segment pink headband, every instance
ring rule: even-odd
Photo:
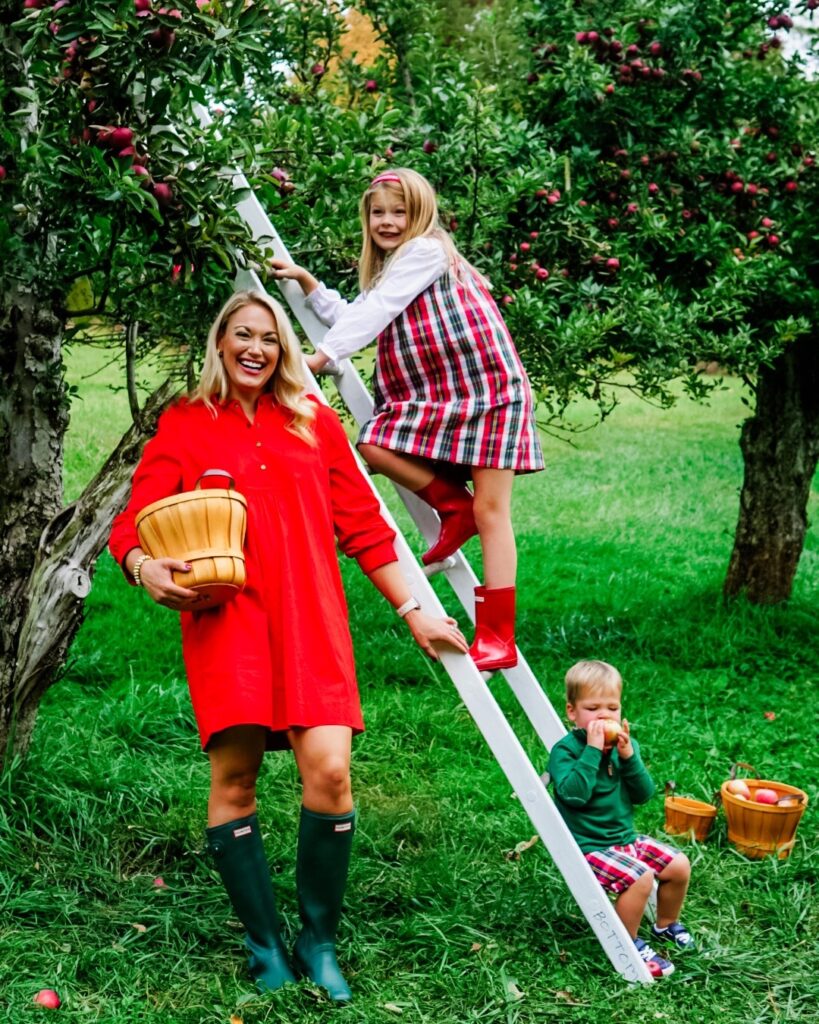
[[[372,181],[370,187],[386,182],[396,182],[400,184],[402,183],[401,178],[396,174],[392,172],[385,172],[375,177]]]

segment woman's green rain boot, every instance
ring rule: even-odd
[[[335,940],[346,884],[355,823],[355,811],[340,815],[319,814],[302,806],[298,842],[296,876],[300,912],[303,928],[296,941],[293,958],[296,969],[328,992],[332,1000],[339,1003],[351,1001],[352,993],[338,966],[335,948]]]
[[[280,935],[280,922],[277,911],[268,862],[266,858],[256,814],[206,829],[207,842],[235,912],[246,929],[245,944],[250,954],[249,961],[250,972],[261,991],[272,991],[295,981]]]

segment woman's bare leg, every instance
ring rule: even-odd
[[[292,729],[287,732],[295,756],[303,785],[303,803],[309,810],[321,814],[345,814],[353,809],[350,772],[352,730],[345,726],[320,726],[307,729]]]
[[[256,783],[265,747],[265,730],[260,726],[245,725],[228,728],[216,734],[212,739],[207,751],[210,762],[211,780],[208,808],[208,826],[212,827],[253,814],[256,810]]]

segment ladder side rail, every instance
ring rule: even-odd
[[[512,787],[586,919],[615,969],[628,981],[649,983],[653,980],[607,896],[600,886],[506,717],[471,659],[453,652],[441,651],[441,661],[470,715]],[[356,453],[362,474],[379,502],[383,516],[396,533],[394,544],[402,573],[427,614],[441,616],[446,614],[444,608]],[[253,271],[242,271],[237,277],[237,286],[263,290],[263,286]],[[326,401],[314,382],[314,387],[321,400]]]

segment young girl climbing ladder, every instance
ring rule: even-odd
[[[424,177],[409,169],[394,169],[376,176],[359,204],[364,238],[359,268],[361,294],[350,304],[320,283],[305,268],[275,258],[270,264],[274,277],[296,279],[315,313],[332,328],[307,362],[313,373],[356,352],[377,338],[373,417],[361,430],[357,447],[373,471],[383,473],[435,508],[442,524],[437,541],[421,558],[426,566],[444,560],[477,532],[482,546],[485,585],[476,588],[476,635],[469,652],[482,671],[513,667],[517,659],[514,633],[515,611],[516,545],[511,522],[511,492],[515,474],[541,470],[543,460],[534,419],[530,387],[510,334],[482,276],[459,254],[450,237],[440,228],[434,189]],[[465,484],[471,477],[474,493]]]

